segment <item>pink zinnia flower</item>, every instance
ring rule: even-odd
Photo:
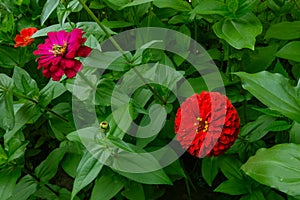
[[[69,78],[73,78],[76,74],[82,67],[82,63],[74,57],[87,57],[90,53],[92,49],[89,47],[83,45],[87,38],[81,38],[84,33],[81,29],[75,28],[71,32],[67,32],[63,30],[56,32],[48,32],[48,37],[43,44],[38,44],[38,49],[33,52],[34,55],[41,55],[37,58],[38,64],[38,69],[42,68],[43,75],[47,78],[51,78],[55,81],[59,81],[64,74]]]

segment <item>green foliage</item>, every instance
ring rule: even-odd
[[[0,8],[0,200],[47,199],[51,200],[110,199],[124,200],[165,199],[171,194],[172,199],[182,198],[173,191],[181,191],[191,199],[221,199],[299,199],[300,103],[300,55],[300,26],[299,1],[271,0],[195,0],[191,2],[186,0],[47,0],[40,1],[21,0],[1,0]],[[239,113],[241,124],[240,133],[234,144],[225,154],[218,157],[192,158],[185,153],[181,158],[175,152],[181,148],[174,144],[174,119],[181,102],[188,97],[203,90],[218,91],[224,90]],[[58,82],[44,78],[36,62],[33,52],[44,40],[49,32],[63,30],[70,31],[75,28],[83,29],[86,40],[85,44],[93,49],[89,56],[80,60],[83,64],[81,72],[73,79],[63,78]],[[15,37],[23,28],[37,27],[38,31],[32,37],[35,41],[28,46],[14,48]],[[169,31],[163,33],[147,31],[146,27],[159,27]],[[99,128],[99,122],[107,122],[109,127],[106,132]],[[145,28],[142,34],[133,32],[139,28]],[[117,38],[126,31],[128,38]],[[211,192],[202,197],[203,191]],[[171,29],[179,34],[170,34]]]

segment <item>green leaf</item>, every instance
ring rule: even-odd
[[[14,82],[11,78],[4,74],[0,74],[0,110],[2,114],[0,116],[0,127],[6,130],[12,129],[14,127],[15,123],[15,118],[13,104],[13,94]]]
[[[202,159],[202,163],[201,168],[202,176],[209,186],[212,186],[213,181],[218,173],[219,169],[218,171],[219,168],[217,160],[215,157],[206,157]]]
[[[31,175],[27,175],[23,177],[20,180],[17,184],[14,190],[12,196],[8,199],[11,200],[26,200],[34,193],[35,193],[38,187],[38,183]]]
[[[76,174],[76,171],[82,156],[79,154],[71,153],[67,153],[64,157],[61,163],[61,166],[66,173],[73,178],[75,178]],[[73,186],[74,188],[74,185]]]
[[[14,69],[14,72],[12,78],[14,81],[15,86],[17,91],[21,93],[26,96],[30,97],[34,97],[39,94],[39,89],[36,83],[25,70],[21,68],[16,66]]]
[[[163,184],[172,185],[172,181],[170,179],[165,173],[162,169],[154,171],[143,173],[132,173],[117,171],[119,174],[134,181],[145,184]]]
[[[287,130],[291,127],[291,123],[290,125],[287,121],[279,120],[280,121],[275,121],[270,124],[265,130],[268,131],[273,131],[275,132]]]
[[[258,35],[262,32],[262,25],[258,18],[253,14],[249,13],[239,18],[233,19],[227,19],[218,22],[213,25],[213,29],[215,33],[219,38],[223,39],[236,49],[248,48],[252,50],[254,50],[255,47],[256,37]]]
[[[230,15],[230,11],[229,11],[227,6],[224,2],[217,0],[201,0],[198,5],[191,11],[192,14],[207,15],[218,14],[216,15],[228,16]]]
[[[171,8],[177,11],[183,12],[190,11],[191,11],[191,5],[187,2],[183,0],[171,0],[173,1],[167,0],[154,0],[153,3],[153,4],[159,8]]]
[[[290,83],[289,79],[286,78],[280,74],[273,74],[267,71],[263,71],[255,74],[249,74],[242,72],[235,73],[242,79],[243,87],[247,90],[259,100],[271,109],[277,111],[290,118],[300,123],[300,105],[299,100],[297,96],[297,88],[293,87]]]
[[[0,166],[5,163],[7,162],[8,157],[6,153],[0,144]]]
[[[2,45],[0,49],[0,58],[1,56],[0,65],[2,67],[9,68],[13,68],[13,67],[18,65],[19,61],[18,59],[19,55],[16,49],[8,47]]]
[[[254,142],[257,141],[266,135],[268,132],[267,128],[274,122],[275,122],[276,118],[270,116],[264,115],[260,116],[254,121],[248,123],[242,127],[241,131],[240,136],[243,137],[250,142]]]
[[[300,144],[300,123],[294,122],[292,126],[292,127],[289,132],[290,135],[289,140],[290,138],[290,143],[293,143]]]
[[[300,62],[300,41],[293,41],[291,42],[290,42],[280,49],[276,54],[276,56],[282,58],[298,62]]]
[[[17,168],[12,170],[8,170],[2,169],[0,172],[0,194],[1,200],[5,200],[9,198],[11,196],[14,189],[16,185],[16,183],[21,174],[21,169],[19,168]]]
[[[250,12],[253,8],[254,7],[259,3],[261,2],[258,0],[239,0],[239,7],[236,13],[236,17],[239,17],[244,15]]]
[[[242,165],[241,161],[232,156],[223,156],[218,158],[218,164],[220,168],[223,173],[229,180],[234,179],[239,180],[243,180],[243,175],[241,170],[240,169],[240,168]]]
[[[226,1],[227,6],[229,11],[234,14],[235,14],[239,7],[239,0],[230,0]]]
[[[264,200],[266,199],[262,191],[258,190],[254,190],[256,191],[253,191],[249,194],[245,195],[241,198],[239,199],[242,200]],[[275,200],[281,200],[277,198],[272,198],[271,200],[277,199]]]
[[[40,19],[41,19],[41,24],[42,26],[47,19],[48,19],[51,14],[56,8],[59,4],[60,0],[47,0],[47,1],[44,6],[42,11]]]
[[[15,115],[15,125],[12,130],[8,131],[4,136],[4,140],[6,144],[11,140],[14,136],[26,123],[33,122],[38,119],[41,115],[40,108],[35,104],[30,103],[32,102],[27,102],[18,109]]]
[[[144,200],[146,199],[142,184],[136,182],[130,181],[125,186],[125,190],[123,190],[121,194],[129,200],[136,200],[136,199],[140,200]]]
[[[128,7],[136,6],[142,4],[148,3],[154,1],[152,0],[134,0],[125,5],[120,8],[120,10],[125,8]]]
[[[42,89],[41,90],[39,96],[39,102],[42,106],[46,107],[52,100],[58,97],[63,94],[66,90],[65,86],[62,83],[55,81],[50,80],[46,86]]]
[[[103,78],[99,80],[97,88],[96,96],[95,99],[96,97],[95,103],[96,101],[96,105],[107,106],[109,106],[111,103],[111,96],[115,86],[115,84],[112,80],[105,78]]]
[[[234,179],[232,180],[227,180],[221,183],[214,191],[215,192],[220,192],[232,195],[240,195],[249,193],[249,192],[247,188],[243,182]]]
[[[45,160],[41,162],[39,166],[37,166],[35,170],[35,174],[42,182],[46,183],[57,173],[58,167],[60,162],[64,156],[66,152],[64,148],[57,148],[52,151]]]
[[[265,38],[267,39],[272,38],[282,40],[291,40],[300,38],[299,31],[300,33],[300,21],[288,22],[290,21],[286,21],[275,24],[272,24],[265,34]]]
[[[110,171],[106,171],[108,172],[102,174],[99,178],[96,179],[94,187],[92,191],[91,198],[91,200],[100,200],[98,199],[105,200],[109,200],[117,194],[124,186],[125,185],[124,180],[122,177],[117,174]]]
[[[300,153],[300,145],[294,144],[278,144],[269,149],[264,148],[257,151],[256,155],[249,158],[249,159],[241,168],[245,173],[258,182],[276,189],[289,195],[295,196],[300,195],[300,190],[299,192],[300,184],[300,161],[299,157]]]
[[[78,166],[73,186],[72,193],[72,200],[78,192],[93,181],[98,175],[101,170],[103,166],[103,165],[99,160],[95,158],[87,151],[86,151],[82,157]]]

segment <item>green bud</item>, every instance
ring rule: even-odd
[[[109,123],[105,121],[103,121],[99,124],[100,128],[100,131],[104,133],[107,133],[109,131],[110,127],[109,128]]]

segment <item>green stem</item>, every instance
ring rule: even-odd
[[[49,108],[48,107],[44,107],[41,105],[40,104],[37,100],[34,99],[24,95],[20,93],[14,91],[13,94],[14,96],[18,98],[23,99],[30,101],[39,106],[46,111],[52,114],[58,118],[64,121],[64,122],[68,122],[68,119],[61,115],[55,112]]]
[[[40,182],[40,179],[32,172],[24,166],[24,168],[22,169],[24,173],[25,173],[29,175],[33,178],[38,182]],[[59,197],[59,193],[52,189],[48,184],[44,184],[44,186],[48,189],[58,197]]]
[[[81,78],[95,91],[97,90],[97,86],[95,86],[92,82],[91,84],[90,80],[88,80],[84,74],[80,71],[78,73]]]
[[[130,63],[130,59],[126,56],[125,52],[120,46],[117,42],[111,35],[107,30],[105,27],[95,15],[90,9],[84,2],[83,0],[78,0],[83,7],[86,11],[91,17],[99,26],[104,32],[109,39],[112,43],[117,49],[118,51],[122,53],[122,54],[126,60],[126,61]]]
[[[166,101],[156,92],[144,78],[140,73],[139,71],[134,68],[132,68],[133,70],[137,75],[145,84],[152,93],[160,100],[163,105],[166,105]]]
[[[100,21],[90,9],[84,2],[83,0],[78,0],[83,7],[86,11],[91,17],[99,26],[101,28],[112,43],[123,56],[128,63],[129,64],[133,63],[132,62],[126,55],[125,52],[118,43],[111,35]],[[161,102],[164,106],[166,103],[166,101],[157,93],[143,77],[136,69],[132,68],[137,75],[145,84],[148,88]],[[93,89],[95,87],[93,86],[92,86],[87,82]],[[84,77],[83,73],[82,75],[81,73],[81,77]],[[87,80],[86,78],[85,80]]]

